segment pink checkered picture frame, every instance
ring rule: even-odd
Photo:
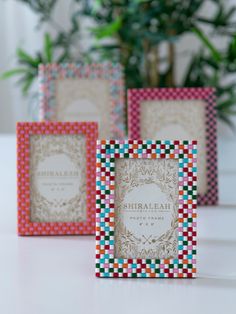
[[[97,143],[96,197],[96,276],[106,278],[112,277],[135,278],[192,278],[196,276],[196,216],[197,198],[196,183],[197,179],[196,172],[197,141],[164,141],[142,140],[129,140],[125,141],[113,140],[103,140]],[[115,254],[116,242],[116,228],[117,210],[115,201],[116,189],[115,183],[116,179],[116,161],[122,159],[137,159],[141,160],[160,159],[164,159],[168,160],[173,159],[178,162],[178,198],[177,237],[177,258],[156,259],[148,258],[117,258]]]
[[[40,104],[39,117],[40,121],[96,121],[99,125],[99,138],[117,138],[122,139],[125,135],[125,98],[123,69],[121,65],[117,63],[108,63],[76,64],[72,63],[58,64],[41,64],[39,67],[39,92]]]
[[[45,235],[62,235],[95,234],[95,184],[96,142],[98,135],[98,127],[96,122],[20,122],[17,125],[17,188],[18,222],[18,234],[22,236]],[[79,183],[83,180],[83,184]]]
[[[217,129],[216,106],[215,88],[156,88],[134,89],[128,90],[128,135],[130,139],[144,139],[148,138],[155,139],[169,138],[183,140],[196,139],[198,143],[198,205],[218,205],[218,178],[217,155]],[[152,104],[155,110],[156,101],[160,107],[156,108],[156,113],[149,108],[149,117],[152,116],[152,120],[156,123],[157,129],[162,124],[163,130],[168,128],[169,123],[175,123],[181,126],[182,122],[175,121],[177,114],[185,124],[189,124],[188,128],[191,129],[189,133],[188,138],[178,137],[173,138],[163,132],[159,138],[160,129],[156,134],[150,134],[150,138],[142,134],[142,124],[145,119],[143,112]],[[202,127],[199,126],[200,133],[196,131],[196,121],[201,121]],[[151,121],[145,121],[150,131]],[[201,117],[197,110],[201,108],[203,109]],[[172,111],[175,105],[179,108]],[[173,107],[168,107],[171,101]],[[194,131],[196,136],[191,136]],[[166,107],[166,112],[164,112],[164,107]],[[146,107],[140,107],[145,104]],[[202,156],[204,152],[204,159]]]

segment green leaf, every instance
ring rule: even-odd
[[[24,63],[29,64],[34,67],[38,67],[39,61],[38,63],[38,58],[35,59],[32,57],[22,49],[20,48],[18,48],[16,52],[17,56],[19,60],[19,62],[23,62]]]
[[[216,61],[221,61],[221,55],[220,53],[214,46],[210,41],[207,36],[203,33],[203,31],[196,27],[195,26],[192,30],[202,42],[210,51],[212,55],[212,56],[215,60]]]
[[[57,62],[58,63],[62,63],[69,59],[68,56],[68,51],[66,51],[58,57]]]
[[[233,106],[236,105],[236,98],[233,97],[233,95],[230,99],[220,103],[217,107],[218,110],[224,110],[222,111],[229,110],[227,109]]]
[[[109,37],[111,37],[120,30],[120,29],[122,25],[122,19],[119,17],[117,17],[114,21],[105,25],[100,26],[88,29],[94,34],[97,39],[101,39]]]
[[[15,69],[14,69],[7,71],[2,74],[0,78],[3,79],[7,79],[17,75],[24,74],[28,72],[28,70],[26,69],[21,68],[17,68]]]
[[[219,111],[217,112],[219,113],[217,113],[220,120],[225,123],[230,127],[232,131],[235,131],[235,126],[234,124],[228,115],[223,113]]]
[[[236,59],[236,36],[235,33],[230,43],[229,44],[227,52],[227,61],[233,62],[233,64]]]
[[[51,63],[53,60],[53,44],[50,36],[47,32],[44,37],[44,49],[45,59],[46,63]]]
[[[103,45],[97,45],[93,46],[88,50],[91,52],[102,50],[109,50],[120,49],[120,46],[116,44],[107,44]]]
[[[23,95],[27,95],[30,88],[35,78],[36,77],[30,76],[26,78],[25,78],[22,85],[22,89]]]
[[[95,1],[91,2],[91,8],[92,6],[91,11],[93,14],[94,14],[98,12],[99,12],[99,11],[102,7],[102,0],[93,0]]]
[[[236,110],[229,109],[227,110],[222,110],[223,113],[230,115],[236,115]]]
[[[74,36],[78,36],[80,27],[79,23],[79,19],[81,16],[81,12],[80,10],[76,10],[70,17],[71,27],[68,33],[69,36],[76,35]]]

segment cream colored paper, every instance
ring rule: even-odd
[[[164,140],[168,139],[177,140],[198,140],[198,194],[205,194],[207,191],[206,164],[206,140],[205,103],[201,100],[165,100],[161,101],[157,100],[151,101],[143,101],[141,104],[141,116],[140,120],[141,130],[141,138],[145,139]]]
[[[117,159],[115,163],[115,258],[177,258],[177,238],[178,216],[178,161],[173,159]]]
[[[31,221],[36,222],[77,222],[86,220],[86,162],[85,139],[84,135],[30,135],[30,211]]]
[[[59,79],[55,81],[56,97],[56,110],[54,119],[58,121],[93,121],[98,122],[99,128],[99,138],[110,138],[111,127],[110,115],[111,109],[110,90],[109,81],[101,79],[97,80],[89,79],[79,79],[67,78],[65,79]]]

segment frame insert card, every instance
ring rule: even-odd
[[[196,170],[197,141],[153,141],[131,140],[127,141],[111,140],[98,141],[97,150],[97,166],[96,183],[97,187],[96,204],[96,277],[135,277],[148,278],[152,277],[165,278],[191,278],[196,276],[196,209],[197,203]]]
[[[128,104],[129,138],[134,139],[172,139],[187,140],[196,139],[198,142],[198,205],[216,205],[218,202],[218,186],[217,163],[217,149],[215,95],[214,89],[210,88],[147,88],[145,89],[132,89],[128,91]]]
[[[94,147],[97,136],[97,123],[93,122],[80,122],[69,123],[58,122],[24,123],[17,124],[18,182],[18,235],[90,234],[94,234],[94,203],[93,199],[95,186],[93,182],[95,175],[94,157],[95,151]]]
[[[103,63],[99,64],[48,64],[39,66],[40,96],[40,120],[59,121],[96,121],[99,126],[99,138],[124,138],[125,134],[124,113],[124,107],[125,101],[124,92],[123,71],[121,65],[114,63]]]

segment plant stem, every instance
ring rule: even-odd
[[[174,44],[170,42],[168,46],[168,53],[169,65],[169,69],[167,77],[167,85],[173,87],[171,86],[175,86],[175,49]]]
[[[145,40],[143,41],[144,57],[144,78],[145,76],[144,83],[146,80],[146,85],[149,86],[150,86],[150,80],[149,69],[150,71],[149,62],[149,45],[147,40]]]
[[[159,69],[158,65],[159,65],[158,51],[158,47],[153,47],[150,49],[149,58],[149,67],[150,81],[150,85],[153,87],[157,87],[159,84]]]

